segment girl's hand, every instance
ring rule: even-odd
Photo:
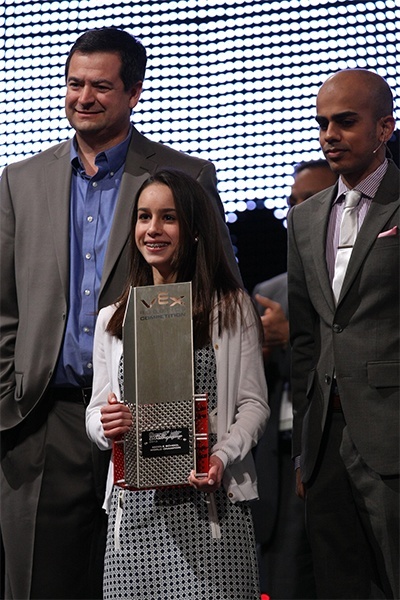
[[[118,401],[114,393],[110,393],[108,397],[108,404],[101,408],[101,421],[105,437],[109,439],[115,439],[122,436],[123,434],[127,433],[132,425],[132,417],[129,407]]]
[[[195,487],[197,490],[205,492],[214,492],[219,488],[221,484],[224,471],[224,467],[222,461],[216,456],[210,456],[210,467],[207,476],[200,478],[196,478],[195,471],[192,471],[189,476],[188,480],[191,486]]]

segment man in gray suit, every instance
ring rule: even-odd
[[[264,334],[263,349],[271,415],[265,432],[257,446],[255,453],[258,483],[259,499],[252,504],[252,508],[258,552],[261,590],[275,600],[281,599],[316,598],[310,547],[306,536],[303,501],[295,495],[293,466],[291,458],[292,412],[290,385],[290,356],[287,289],[287,273],[283,273],[255,286],[253,293],[263,326]],[[333,185],[338,179],[324,159],[299,163],[294,170],[294,179],[288,202],[290,207],[299,204],[316,193]]]
[[[136,192],[145,179],[160,168],[169,167],[184,171],[198,180],[214,201],[228,258],[239,276],[216,187],[215,169],[209,162],[188,156],[146,139],[130,124],[130,113],[139,101],[145,71],[146,53],[142,45],[126,32],[111,28],[87,32],[77,39],[66,62],[66,114],[75,132],[73,139],[5,169],[1,182],[1,413],[2,439],[1,490],[2,499],[1,524],[5,550],[6,572],[6,598],[101,599],[105,520],[102,508],[107,457],[100,457],[86,437],[84,415],[92,379],[92,343],[97,309],[115,301],[125,284],[131,205]]]
[[[393,100],[389,86],[380,76],[367,70],[352,69],[333,74],[322,86],[317,96],[317,121],[320,127],[321,147],[333,171],[340,175],[337,185],[331,190],[322,192],[290,211],[288,222],[289,247],[288,276],[290,333],[292,346],[293,452],[295,458],[298,495],[306,498],[307,527],[312,550],[318,598],[399,598],[399,179],[399,170],[385,155],[385,146],[394,131]],[[346,193],[353,189],[359,192],[359,204],[353,209],[355,241],[338,247]],[[345,273],[340,291],[331,287],[339,278],[337,254],[345,249],[350,256]]]

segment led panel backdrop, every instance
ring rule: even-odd
[[[148,52],[148,66],[143,95],[132,119],[139,130],[153,139],[213,161],[217,169],[220,191],[228,221],[233,223],[243,211],[268,207],[284,225],[287,209],[286,201],[292,181],[293,166],[299,161],[320,158],[317,127],[314,118],[316,92],[329,74],[341,68],[356,67],[370,68],[386,78],[393,90],[398,104],[400,82],[398,69],[400,5],[397,1],[346,2],[307,0],[265,1],[235,0],[122,1],[106,2],[98,0],[52,1],[3,0],[0,10],[2,66],[0,95],[0,170],[8,163],[24,158],[73,135],[64,116],[64,64],[69,49],[80,33],[90,28],[117,26],[140,38]]]

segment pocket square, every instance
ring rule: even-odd
[[[377,237],[379,238],[384,237],[393,236],[397,235],[398,230],[398,226],[394,226],[392,229],[385,231],[381,232]]]

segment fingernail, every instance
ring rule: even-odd
[[[214,485],[215,481],[214,483],[214,480],[210,479],[208,482],[208,485]]]

